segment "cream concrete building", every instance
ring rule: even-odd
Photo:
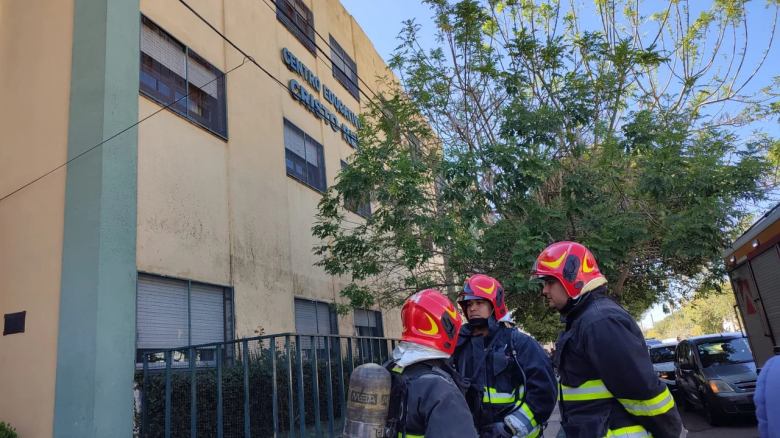
[[[328,308],[346,282],[314,266],[312,227],[322,191],[332,184],[356,144],[357,117],[376,88],[374,77],[390,73],[361,28],[337,0],[177,0],[0,0],[0,198],[0,313],[5,315],[4,335],[0,339],[0,421],[10,422],[23,437],[131,437],[133,374],[141,351],[285,332],[400,336],[400,313],[358,309],[352,314],[338,317]],[[193,10],[288,88],[282,87],[203,22]],[[357,207],[354,220],[370,214],[370,206]],[[44,174],[48,175],[13,193]]]

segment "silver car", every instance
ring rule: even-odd
[[[675,378],[675,350],[678,342],[669,342],[660,344],[648,346],[650,356],[653,367],[656,373],[661,380],[666,383],[670,391],[674,393],[677,389]]]

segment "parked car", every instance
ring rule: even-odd
[[[675,352],[675,361],[676,381],[680,399],[686,412],[698,407],[703,409],[710,424],[714,426],[720,424],[725,417],[743,415],[755,415],[754,395],[757,379],[756,366],[746,337],[738,332],[694,337],[683,340],[678,345]]]
[[[652,345],[659,345],[663,342],[659,341],[657,338],[652,337],[652,338],[645,338],[646,344],[649,348]]]
[[[676,393],[677,387],[675,377],[675,350],[678,343],[676,341],[655,345],[649,346],[649,353],[654,370],[661,380],[666,383],[669,389],[672,393]]]

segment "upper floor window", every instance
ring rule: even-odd
[[[175,39],[146,17],[142,17],[141,37],[140,93],[164,105],[170,105],[171,110],[223,138],[227,139],[227,124],[226,89],[224,74],[204,59]]]
[[[299,128],[284,118],[284,134],[286,165],[286,171],[288,175],[321,192],[326,191],[326,179],[323,146],[306,134]]]
[[[311,10],[306,6],[302,0],[276,0],[277,10],[277,17],[303,44],[307,48],[316,55],[316,44],[313,14]]]
[[[360,100],[359,93],[357,66],[354,60],[353,61],[331,34],[330,36],[331,57],[332,65],[333,75],[350,93],[355,99]]]

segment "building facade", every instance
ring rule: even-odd
[[[0,311],[6,317],[0,351],[0,421],[10,422],[24,437],[131,437],[133,377],[141,351],[287,332],[400,337],[400,312],[358,308],[348,315],[337,315],[328,304],[338,302],[347,279],[333,278],[314,265],[312,227],[320,198],[356,149],[357,117],[380,87],[374,78],[392,74],[360,27],[336,0],[0,0],[0,93],[3,97],[0,131]],[[370,215],[370,205],[350,206],[356,222]]]

